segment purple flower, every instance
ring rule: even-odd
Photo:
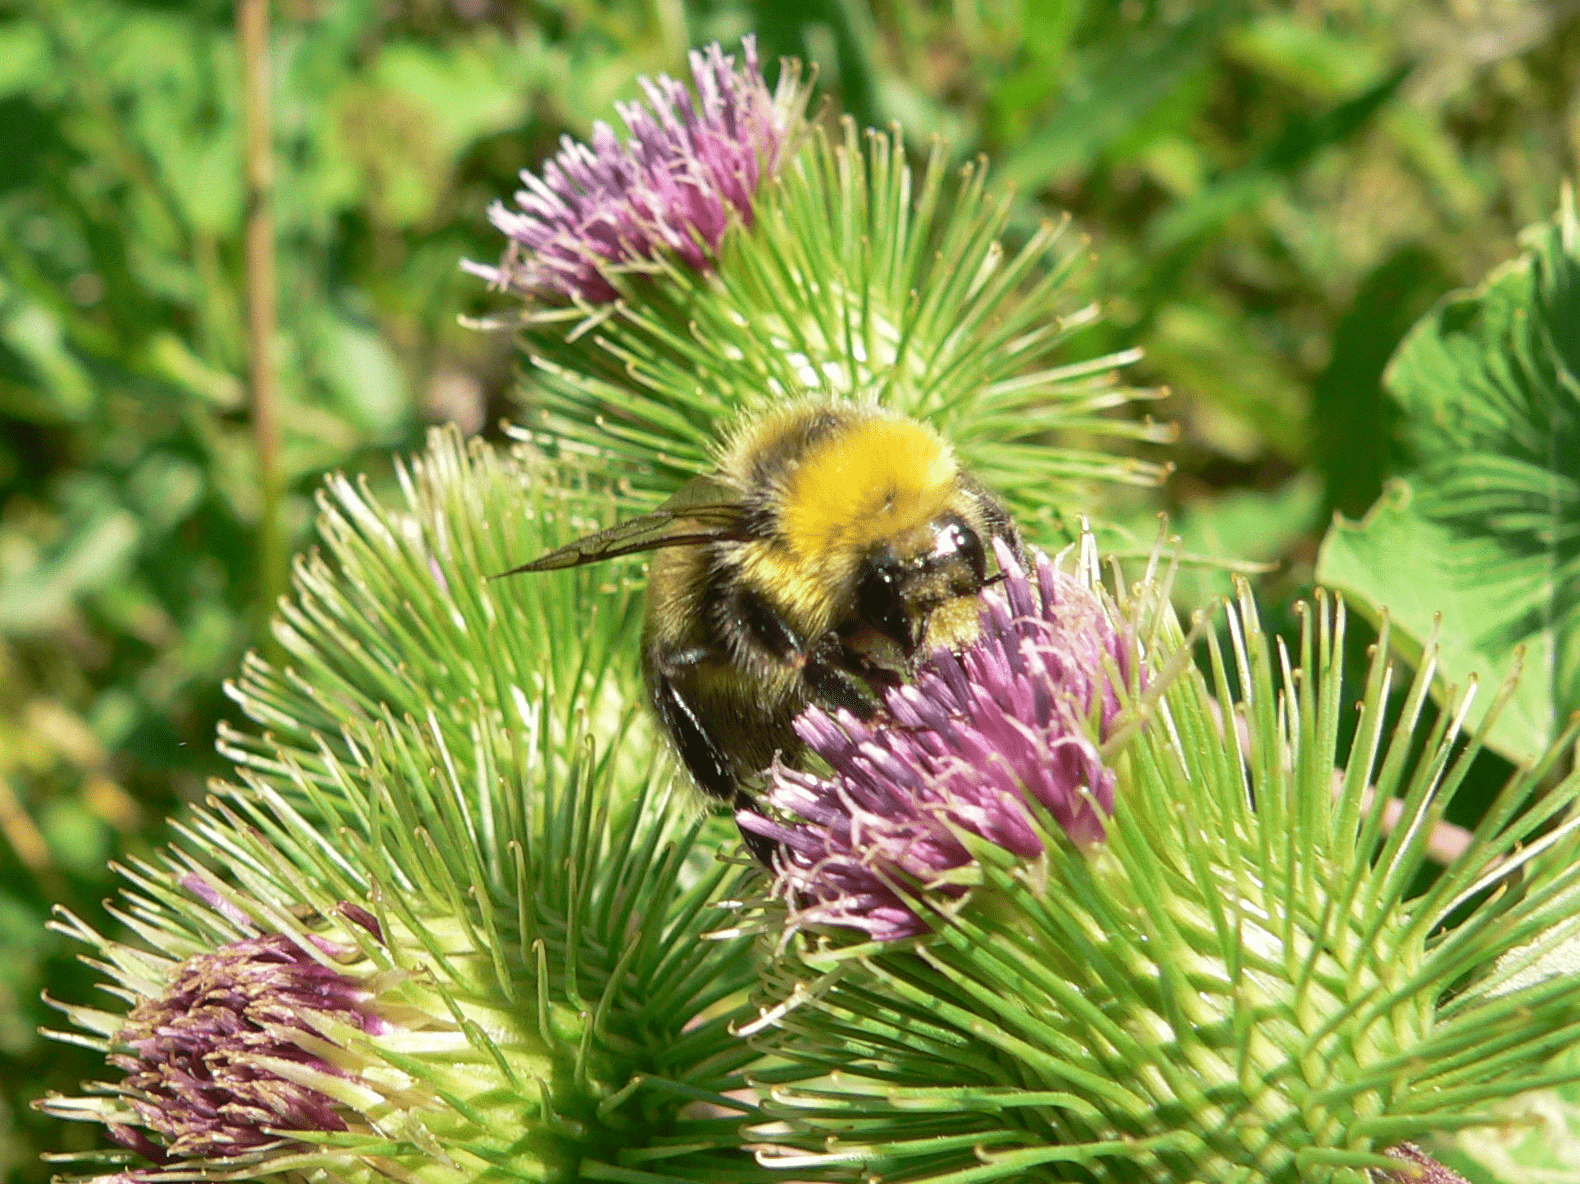
[[[852,927],[882,941],[925,932],[930,925],[916,910],[920,891],[931,889],[956,898],[965,891],[954,872],[974,861],[962,834],[974,835],[1027,860],[1040,855],[1051,827],[1081,846],[1101,841],[1113,804],[1114,774],[1101,760],[1099,748],[1120,709],[1110,673],[1132,670],[1131,648],[1116,630],[1096,593],[1037,553],[1034,583],[1006,547],[999,549],[1003,589],[984,594],[980,638],[959,655],[941,649],[923,666],[914,682],[886,692],[880,712],[869,723],[811,708],[796,723],[797,732],[833,771],[828,779],[776,765],[767,798],[783,822],[743,810],[740,825],[779,844],[776,892],[792,904],[795,922]]]
[[[596,122],[590,147],[565,135],[559,155],[543,165],[541,177],[524,170],[515,211],[496,201],[489,219],[512,240],[498,268],[468,261],[463,266],[497,286],[534,299],[577,299],[603,303],[617,296],[610,274],[670,252],[698,271],[707,270],[728,226],[736,219],[750,226],[754,199],[763,180],[774,173],[788,156],[808,93],[791,69],[783,69],[777,91],[770,93],[760,72],[754,37],[743,38],[743,70],[716,44],[688,55],[700,104],[682,83],[666,76],[639,79],[649,103],[616,105],[633,138],[622,145],[609,124]]]
[[[344,1075],[313,1051],[326,1045],[316,1025],[328,1017],[377,1035],[389,1027],[371,1008],[371,992],[355,979],[342,975],[284,934],[268,934],[239,940],[176,964],[160,997],[143,999],[130,1011],[107,1059],[126,1074],[118,1088],[147,1129],[112,1123],[110,1136],[162,1166],[185,1160],[230,1157],[277,1146],[290,1131],[344,1131],[349,1127],[333,1099],[297,1078],[315,1074]],[[342,910],[348,919],[378,932],[366,911],[347,904]],[[157,1178],[155,1169],[130,1173],[137,1178]]]

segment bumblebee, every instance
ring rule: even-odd
[[[992,539],[1020,550],[1017,532],[1004,506],[956,463],[951,447],[928,426],[871,405],[802,401],[749,419],[727,439],[715,474],[694,479],[657,511],[594,534],[504,574],[553,570],[651,551],[641,662],[652,705],[692,777],[706,794],[742,809],[752,804],[743,786],[778,757],[794,766],[803,752],[792,722],[811,703],[869,718],[882,687],[897,683],[917,655],[941,646],[958,647],[973,639],[978,629],[977,595],[988,583]]]

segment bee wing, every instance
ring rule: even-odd
[[[724,540],[742,540],[748,537],[744,524],[742,507],[738,504],[721,502],[666,506],[658,510],[584,537],[528,563],[503,572],[499,576],[564,569],[645,551]]]

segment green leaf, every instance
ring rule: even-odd
[[[1580,254],[1580,229],[1568,197],[1558,222],[1530,236],[1531,252],[1493,274],[1481,288],[1447,298],[1406,338],[1384,379],[1404,418],[1403,431],[1416,460],[1413,468],[1358,525],[1339,520],[1323,543],[1317,578],[1344,591],[1375,614],[1384,608],[1419,647],[1441,613],[1444,681],[1463,684],[1473,673],[1496,683],[1521,661],[1525,673],[1514,701],[1493,726],[1488,745],[1517,760],[1545,749],[1580,704]]]

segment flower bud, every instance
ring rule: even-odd
[[[346,1179],[386,1174],[377,1164],[399,1165],[436,1184],[459,1184],[509,1152],[511,1131],[541,1131],[508,1161],[529,1178],[551,1178],[574,1162],[574,1149],[543,1119],[552,1088],[563,1032],[538,1032],[529,1017],[463,985],[490,972],[486,951],[471,948],[464,927],[440,917],[427,918],[421,938],[395,924],[393,944],[371,912],[343,903],[334,912],[287,931],[251,933],[177,960],[101,938],[71,918],[65,929],[95,944],[131,1009],[123,1018],[85,1007],[61,1006],[79,1028],[102,1033],[107,1061],[125,1075],[93,1097],[45,1099],[42,1109],[62,1118],[103,1121],[113,1139],[149,1162],[121,1173],[140,1182],[242,1173],[251,1177],[320,1167]],[[181,885],[225,919],[251,929],[248,914],[215,884],[193,873]],[[445,967],[442,973],[393,966],[391,944],[422,950]]]

